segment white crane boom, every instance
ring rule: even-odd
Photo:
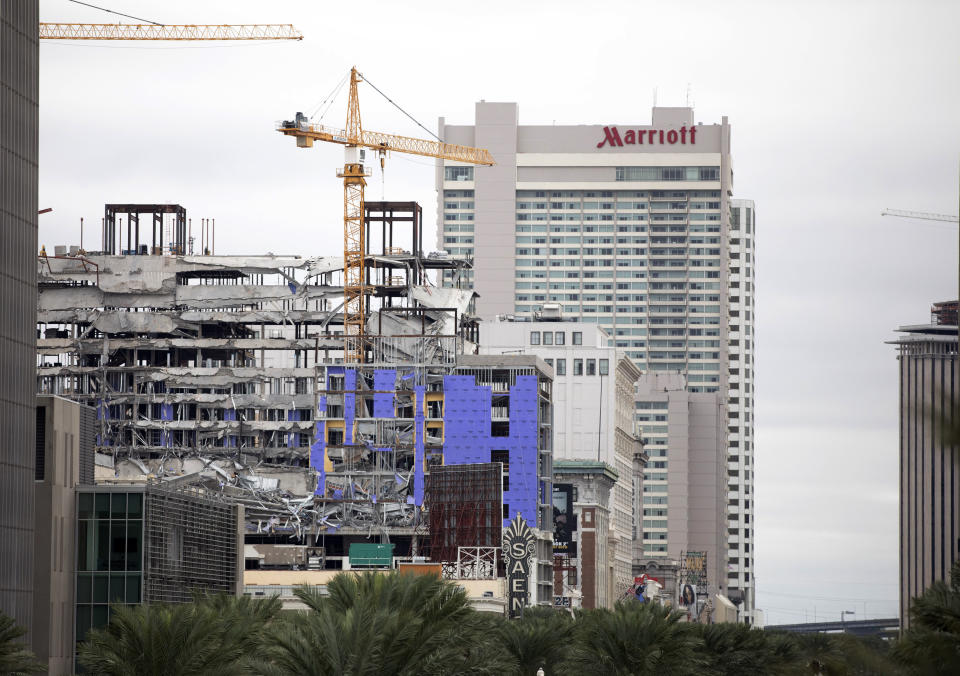
[[[893,216],[938,221],[957,223],[960,221],[956,215],[923,212],[910,211],[891,209],[884,209],[881,213],[882,216]]]

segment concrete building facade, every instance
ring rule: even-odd
[[[694,393],[687,391],[682,374],[644,375],[637,384],[637,410],[645,420],[641,425],[646,452],[649,458],[643,481],[642,549],[635,560],[639,569],[658,559],[683,562],[685,552],[706,552],[707,594],[728,594],[728,504],[726,459],[723,442],[727,433],[724,401],[720,393]]]
[[[75,581],[74,553],[76,546],[76,487],[83,485],[93,485],[94,478],[95,409],[60,397],[40,395],[37,399],[36,417],[37,451],[36,457],[35,512],[34,628],[32,640],[34,653],[52,676],[73,674]]]
[[[611,533],[610,562],[615,574],[610,581],[604,580],[603,587],[610,590],[599,597],[602,606],[616,597],[616,590],[626,590],[632,582],[633,539],[636,526],[634,508],[634,455],[643,452],[633,424],[633,386],[641,373],[623,351],[612,347],[609,336],[596,325],[561,321],[510,321],[505,319],[480,323],[480,350],[482,354],[503,355],[519,352],[535,355],[553,368],[554,439],[553,456],[555,461],[593,461],[613,469],[614,482],[605,496],[610,497],[610,503],[598,503],[605,512],[602,520],[609,522]]]
[[[950,567],[960,559],[960,459],[958,446],[944,438],[947,425],[955,430],[960,423],[960,377],[958,373],[958,345],[956,302],[935,305],[931,324],[902,326],[898,330],[903,335],[893,342],[898,348],[900,392],[900,608],[901,629],[908,627],[911,602],[935,581],[949,581]]]
[[[497,164],[493,167],[471,167],[451,162],[437,163],[438,245],[455,257],[473,259],[472,271],[442,273],[447,285],[466,284],[477,292],[476,312],[486,320],[505,313],[530,318],[549,304],[559,304],[564,316],[602,327],[645,373],[683,373],[690,393],[717,393],[730,402],[728,433],[719,442],[729,456],[730,488],[741,506],[753,502],[752,467],[754,264],[756,218],[753,203],[733,199],[731,129],[725,117],[718,125],[696,123],[692,109],[654,107],[650,124],[553,126],[520,125],[517,103],[477,103],[473,125],[451,125],[441,118],[438,133],[445,141],[489,148]],[[753,533],[743,513],[730,528],[731,569],[724,573],[732,597],[741,602],[745,620],[751,621],[754,599]]]
[[[36,280],[34,260],[37,251],[39,26],[38,1],[0,3],[0,43],[4,47],[0,62],[0,212],[0,306],[4,315],[0,325],[0,609],[29,631],[32,626],[34,556],[34,384],[32,370],[34,361]]]

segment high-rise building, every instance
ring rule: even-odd
[[[0,322],[0,611],[12,616],[20,626],[31,629],[33,600],[35,403],[34,392],[36,276],[34,262],[37,250],[38,148],[38,1],[0,2],[0,43],[3,47],[0,65],[0,258],[0,306],[3,318]]]
[[[960,422],[960,379],[958,369],[957,302],[935,304],[930,324],[901,326],[898,331],[904,335],[891,342],[898,346],[900,389],[900,616],[902,629],[908,626],[911,602],[934,582],[948,580],[951,567],[960,557],[960,458],[957,445],[944,438],[947,425],[955,429]]]
[[[726,582],[731,598],[749,613],[754,606],[753,560],[754,556],[754,461],[755,341],[755,278],[756,212],[753,201],[736,199],[731,201],[729,225],[729,276],[727,280],[729,320],[727,342],[728,349],[727,418],[728,546]],[[747,615],[754,622],[760,621],[759,617]]]
[[[438,164],[438,246],[453,256],[473,259],[473,270],[443,272],[444,284],[468,283],[479,295],[475,311],[486,320],[505,313],[527,318],[551,303],[559,304],[565,317],[602,327],[645,373],[683,373],[688,393],[718,393],[729,417],[728,438],[719,442],[728,457],[729,489],[740,505],[752,504],[753,320],[755,210],[751,202],[734,200],[729,125],[725,116],[719,124],[699,124],[690,108],[654,107],[651,124],[557,126],[520,126],[517,103],[477,103],[474,125],[448,125],[441,117],[438,134],[446,141],[488,148],[497,164],[492,167],[474,167],[446,161]],[[754,589],[751,514],[745,507],[730,520],[728,539],[733,552],[724,582],[733,600],[742,602],[741,616],[749,622],[753,618]]]

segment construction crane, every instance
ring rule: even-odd
[[[39,23],[39,38],[44,39],[73,40],[163,40],[167,41],[228,40],[303,40],[303,34],[290,24],[200,25],[125,24],[50,23]]]
[[[884,209],[881,213],[882,216],[893,216],[909,218],[957,223],[960,222],[958,216],[947,214],[920,212],[891,209]]]
[[[344,350],[344,363],[364,363],[366,354],[365,321],[366,298],[368,291],[365,285],[365,237],[363,223],[365,177],[371,176],[364,165],[365,156],[364,147],[378,151],[382,167],[386,152],[391,151],[487,166],[493,165],[494,161],[487,150],[366,130],[362,129],[357,87],[364,77],[353,67],[350,72],[350,82],[346,129],[337,129],[311,123],[301,112],[296,113],[295,119],[281,122],[277,130],[285,135],[296,137],[297,147],[311,148],[315,140],[345,145],[345,161],[343,169],[337,171],[337,176],[343,178],[344,192],[344,294],[343,317],[345,343]]]

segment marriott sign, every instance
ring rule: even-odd
[[[676,144],[687,144],[688,136],[690,144],[696,144],[697,127],[693,125],[689,127],[684,126],[677,130],[629,129],[625,131],[622,137],[617,127],[603,127],[604,137],[597,145],[598,149],[606,145],[613,146],[633,145]]]

